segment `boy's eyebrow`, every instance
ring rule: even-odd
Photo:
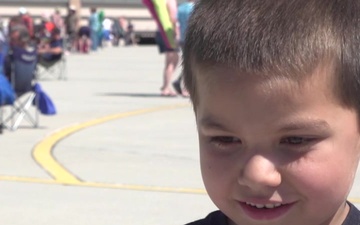
[[[280,131],[283,132],[298,130],[313,130],[326,131],[330,129],[330,125],[325,121],[320,119],[310,119],[308,120],[296,120],[290,121],[282,125]]]
[[[229,129],[228,129],[215,118],[212,116],[209,115],[205,116],[199,120],[199,125],[207,129],[214,129],[218,130],[229,131]]]
[[[330,130],[330,126],[325,120],[317,119],[295,120],[297,119],[293,120],[292,120],[285,123],[280,126],[280,132],[286,132],[298,130],[313,130],[324,131],[328,131]],[[224,125],[219,122],[212,116],[205,116],[199,120],[199,125],[204,128],[209,129],[214,129],[218,130],[229,131]]]

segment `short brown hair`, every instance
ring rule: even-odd
[[[354,108],[360,113],[360,0],[354,0],[220,0],[200,0],[196,5],[193,13],[190,19],[186,36],[183,54],[183,71],[185,84],[189,91],[195,108],[198,103],[197,79],[194,75],[194,68],[197,66],[210,68],[219,65],[231,67],[248,74],[268,74],[272,76],[276,74],[285,75],[293,79],[299,79],[314,69],[327,59],[334,71],[336,82],[336,94],[344,106]]]

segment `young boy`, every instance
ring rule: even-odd
[[[279,225],[360,225],[360,213],[351,203],[347,202],[347,197],[352,186],[360,156],[360,132],[359,128],[360,98],[360,0],[200,0],[194,10],[188,27],[183,56],[183,69],[185,82],[193,103],[199,135],[201,168],[204,184],[211,199],[220,210],[210,214],[204,219],[189,224],[194,225],[250,225],[254,224]]]

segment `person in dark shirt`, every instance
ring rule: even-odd
[[[219,210],[205,218],[189,224],[197,225],[360,225],[360,212],[347,200],[354,181],[360,157],[360,35],[360,0],[221,0],[199,0],[190,18],[183,50],[183,71],[185,84],[189,92],[195,114],[199,141],[201,172],[207,193]]]
[[[61,32],[58,28],[54,28],[51,33],[51,36],[49,40],[44,40],[40,45],[38,49],[39,59],[39,63],[46,62],[52,62],[61,59],[63,52],[63,41],[61,37]]]
[[[21,63],[29,64],[36,63],[37,59],[37,54],[36,47],[32,44],[31,39],[31,37],[29,33],[26,29],[20,29],[19,32],[16,42],[14,42],[4,60],[3,64],[5,76],[7,77],[9,81],[11,81],[12,67],[12,63],[16,60],[23,62]]]

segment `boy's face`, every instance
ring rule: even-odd
[[[204,183],[211,199],[231,219],[230,224],[281,224],[285,225],[308,224],[341,224],[349,209],[345,202],[354,178],[360,155],[360,139],[357,116],[354,110],[343,108],[335,99],[330,79],[325,79],[326,71],[317,70],[306,80],[299,83],[284,78],[266,79],[255,76],[238,74],[235,70],[220,68],[211,70],[197,70],[199,103],[196,107],[196,115],[199,135],[201,166]]]

